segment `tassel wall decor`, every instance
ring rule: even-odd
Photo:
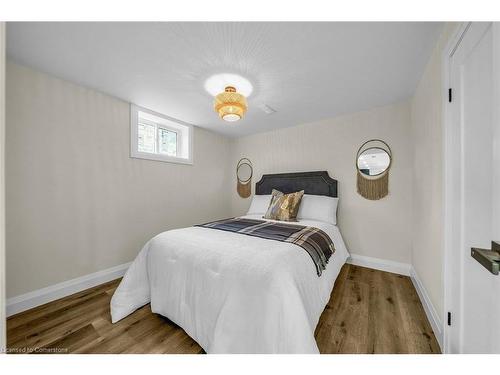
[[[389,173],[392,162],[392,151],[386,142],[377,139],[373,139],[364,143],[358,150],[356,157],[357,181],[357,191],[360,195],[369,200],[378,200],[383,198],[389,194]],[[375,146],[368,147],[367,144],[376,143]]]

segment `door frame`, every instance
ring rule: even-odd
[[[453,111],[448,101],[448,90],[451,86],[451,58],[472,23],[467,21],[459,24],[450,38],[442,53],[442,106],[443,158],[443,226],[444,231],[443,242],[444,253],[443,264],[443,275],[444,309],[442,318],[443,326],[443,353],[451,353],[451,328],[447,325],[448,313],[453,306],[452,285],[453,281],[451,267],[454,254],[453,247],[453,239],[462,237],[461,226],[453,227],[453,207],[462,207],[462,199],[461,194],[456,194],[453,189],[454,179],[453,170],[457,168],[463,171],[463,158],[457,158],[451,146],[453,137],[462,129],[453,127],[451,111]],[[492,22],[493,48],[493,60],[494,94],[493,100],[494,106],[493,121],[497,122],[500,118],[500,111],[497,107],[500,103],[500,71],[497,67],[500,55],[500,24]],[[459,336],[461,328],[459,324],[454,325],[452,316],[452,327]]]
[[[6,312],[5,308],[6,300],[6,290],[5,286],[6,282],[5,273],[6,273],[5,250],[5,123],[6,119],[5,112],[5,81],[6,77],[5,44],[6,42],[5,37],[6,27],[5,22],[0,22],[0,354],[4,353],[7,344],[6,337]]]
[[[452,282],[450,267],[452,260],[452,239],[461,233],[455,233],[452,226],[452,207],[456,207],[460,205],[460,197],[455,195],[452,189],[453,185],[452,171],[460,161],[455,160],[451,146],[453,135],[453,131],[451,119],[451,109],[449,104],[448,93],[451,83],[451,70],[450,63],[453,55],[470,25],[470,23],[465,22],[460,24],[450,38],[442,53],[442,105],[443,157],[443,227],[444,231],[443,240],[444,255],[443,260],[443,278],[444,310],[442,313],[443,334],[442,347],[442,353],[450,353],[450,336],[449,327],[447,324],[447,313],[451,310],[452,302],[451,294]]]

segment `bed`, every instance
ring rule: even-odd
[[[129,268],[111,300],[111,315],[113,324],[124,318],[143,305],[150,303],[153,312],[165,316],[180,326],[209,353],[319,353],[314,337],[314,330],[329,298],[336,278],[349,255],[337,225],[320,221],[301,219],[297,224],[321,229],[330,237],[336,249],[320,277],[314,272],[310,256],[295,244],[277,241],[198,226],[166,231],[148,241]],[[256,185],[256,195],[267,195],[275,188],[285,193],[304,190],[307,195],[337,197],[337,182],[329,177],[327,172],[293,173],[264,175]],[[243,216],[248,219],[262,220],[261,214]]]

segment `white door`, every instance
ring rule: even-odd
[[[446,276],[447,310],[451,312],[451,326],[446,326],[445,344],[448,352],[457,353],[500,353],[500,277],[492,274],[471,256],[471,247],[490,249],[492,240],[500,241],[500,124],[498,115],[500,106],[499,95],[499,25],[491,23],[470,23],[450,58],[450,85],[452,89],[452,100],[449,106],[450,119],[446,135],[448,143],[447,160],[447,205],[447,224],[452,236],[448,242],[446,264]]]

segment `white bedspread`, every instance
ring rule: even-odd
[[[297,245],[208,228],[192,227],[167,231],[156,236],[145,245],[126,273],[111,300],[111,314],[113,323],[122,319],[140,307],[150,302],[152,311],[168,318],[180,326],[209,353],[319,353],[313,334],[320,316],[328,301],[336,278],[349,255],[338,228],[330,224],[303,219],[299,224],[321,228],[331,237],[336,249],[321,277],[317,276],[314,264],[307,252]]]

